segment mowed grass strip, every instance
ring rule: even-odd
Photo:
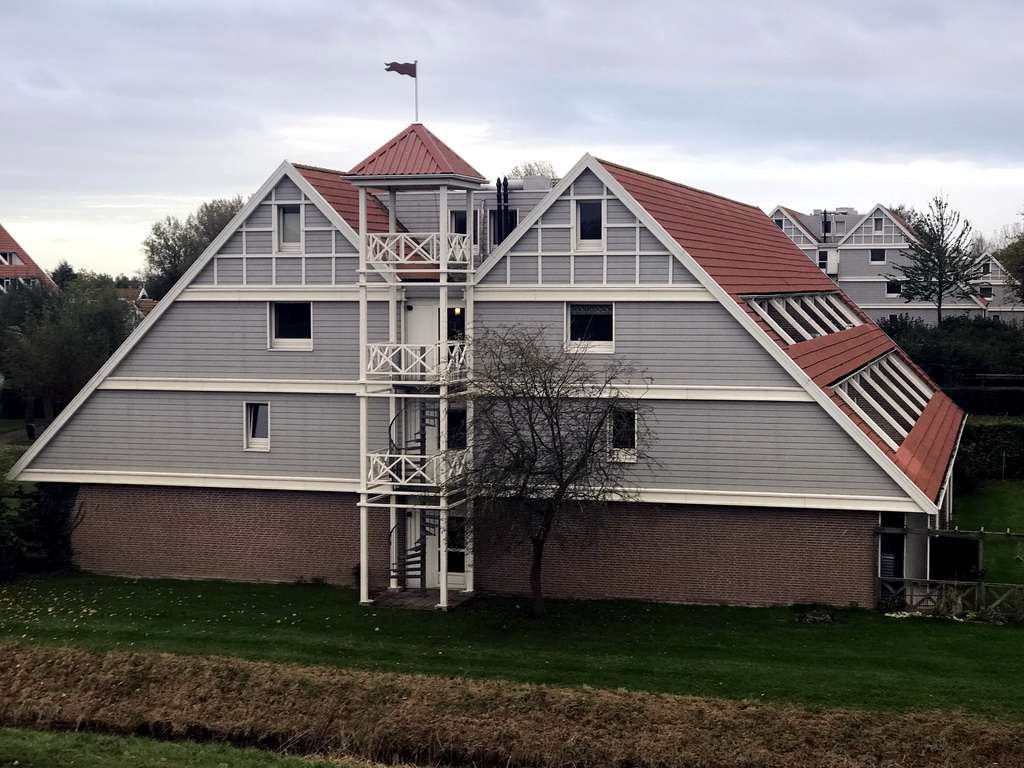
[[[352,590],[315,585],[139,580],[77,575],[18,582],[0,587],[0,641],[77,647],[94,651],[127,650],[230,656],[248,659],[565,686],[585,686],[819,707],[890,711],[958,710],[989,718],[1024,719],[1019,681],[1024,679],[1023,628],[912,618],[896,620],[868,610],[834,611],[835,623],[818,625],[799,622],[800,610],[681,606],[619,601],[551,601],[552,618],[540,622],[529,618],[526,602],[502,598],[479,598],[448,614],[359,606]]]
[[[224,744],[201,744],[190,742],[171,743],[142,738],[115,736],[81,732],[42,732],[24,729],[0,728],[0,766],[23,768],[146,768],[166,768],[170,766],[187,766],[191,768],[339,768],[343,763],[318,761],[280,755],[255,749],[242,749]],[[349,763],[350,768],[355,768],[356,763]]]
[[[568,689],[497,682],[254,662],[237,659],[114,652],[95,654],[75,649],[7,646],[0,655],[0,724],[41,728],[82,728],[102,732],[206,739],[323,755],[353,755],[372,760],[446,765],[525,766],[573,765],[581,768],[620,766],[671,768],[687,766],[723,767],[920,766],[1013,765],[1024,752],[1024,724],[980,720],[953,713],[902,715],[844,710],[814,712],[797,708],[591,688]]]

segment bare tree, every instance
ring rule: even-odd
[[[531,554],[530,577],[534,616],[546,616],[541,577],[545,545],[551,540],[585,533],[602,503],[633,498],[629,480],[636,463],[648,460],[645,451],[649,433],[643,408],[636,387],[642,392],[648,383],[631,365],[613,357],[595,361],[595,356],[570,352],[561,344],[551,343],[545,330],[514,327],[487,332],[472,341],[473,378],[470,393],[474,408],[471,430],[473,459],[456,481],[474,500],[473,523],[476,536],[511,550],[529,543]]]
[[[550,178],[557,178],[557,174],[553,165],[549,160],[538,160],[536,161],[527,161],[520,163],[510,170],[505,176],[509,179],[522,179],[532,176],[540,176]]]
[[[979,252],[970,223],[962,219],[959,212],[949,206],[948,199],[936,195],[930,202],[927,213],[916,212],[911,208],[903,210],[917,238],[904,253],[907,260],[904,265],[895,267],[896,275],[886,275],[887,279],[900,281],[904,300],[908,302],[915,300],[928,301],[936,306],[938,323],[941,323],[944,300],[948,298],[969,298],[977,291],[972,285],[983,278],[984,253]]]

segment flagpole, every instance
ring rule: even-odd
[[[418,110],[418,60],[414,60],[415,73],[413,78],[415,83],[414,91],[415,95],[415,108],[414,110],[415,118],[414,122],[419,123]]]

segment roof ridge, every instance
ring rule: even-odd
[[[715,193],[695,187],[644,171],[617,163],[599,158],[595,158],[600,164],[614,167],[659,181],[666,183],[670,185],[739,205],[748,208],[760,211],[761,209],[754,205],[740,201]]]
[[[291,163],[294,168],[327,173],[334,174],[341,176],[346,172],[342,171],[314,165],[299,163]]]

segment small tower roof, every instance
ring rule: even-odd
[[[346,176],[355,184],[383,184],[390,183],[404,186],[429,180],[437,182],[449,181],[476,186],[487,180],[480,173],[424,126],[415,122],[386,143],[353,168]]]

